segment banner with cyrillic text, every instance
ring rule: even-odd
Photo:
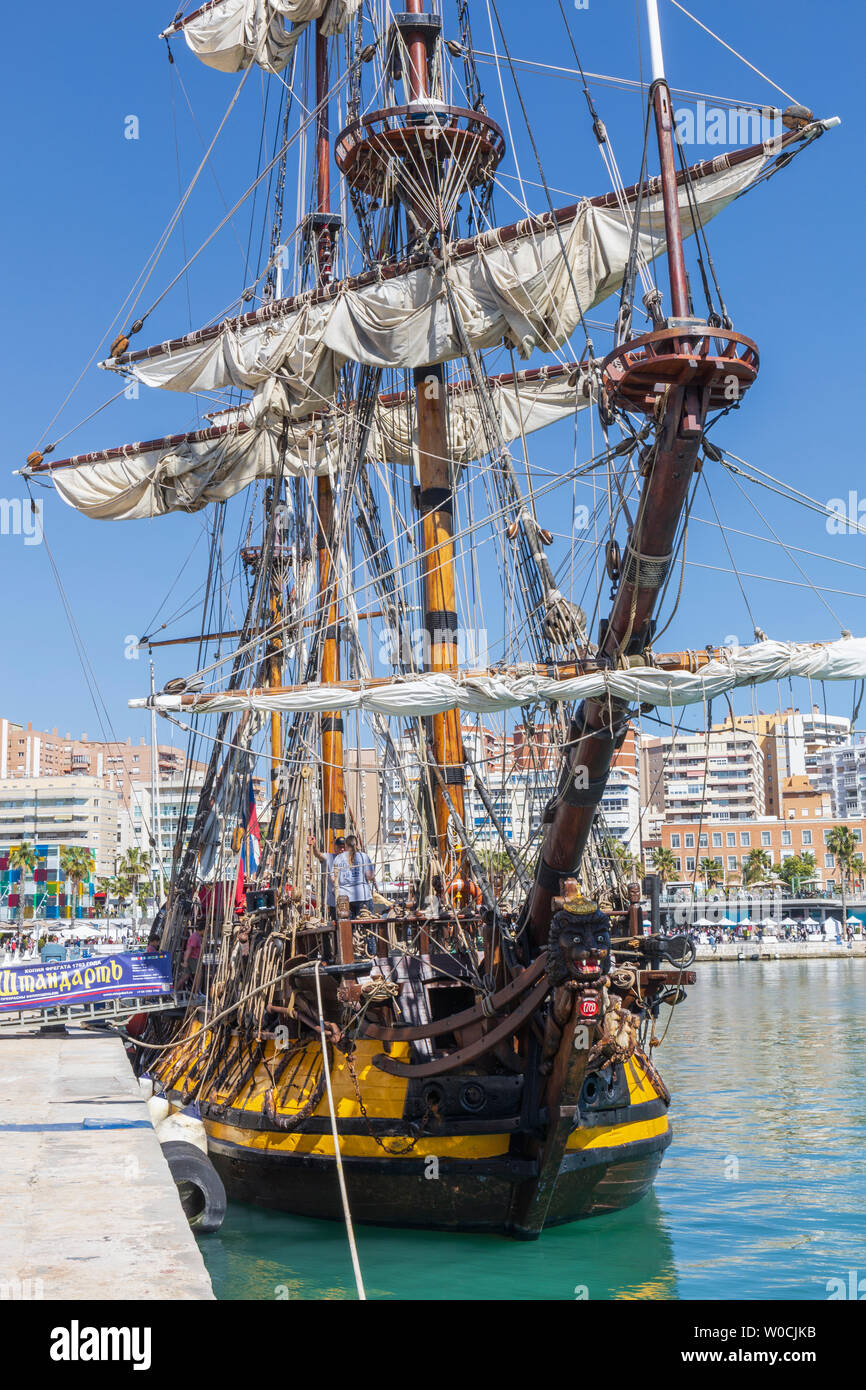
[[[5,1011],[103,1001],[108,999],[172,993],[171,958],[166,954],[148,954],[143,952],[114,954],[67,961],[49,961],[0,970],[0,1012]]]

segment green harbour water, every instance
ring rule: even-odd
[[[650,1197],[624,1212],[556,1228],[529,1245],[497,1237],[359,1227],[355,1232],[368,1298],[421,1300],[606,1299],[825,1300],[830,1280],[848,1280],[854,1270],[866,1295],[866,960],[842,960],[703,963],[687,1001],[676,1009],[656,1061],[671,1090],[674,1137]],[[220,1232],[200,1242],[218,1299],[343,1299],[356,1297],[343,1225],[301,1218],[233,1204]]]

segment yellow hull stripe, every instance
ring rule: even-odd
[[[340,1135],[340,1150],[343,1157],[422,1158],[432,1154],[440,1158],[481,1160],[508,1154],[511,1134],[502,1134],[425,1136],[406,1155],[399,1152],[408,1141],[402,1136],[382,1136],[382,1146],[370,1135]],[[409,1081],[384,1073],[372,1064],[373,1057],[382,1051],[382,1043],[372,1040],[357,1042],[354,1063],[363,1102],[371,1118],[399,1122],[403,1115]],[[321,1135],[248,1129],[209,1119],[205,1121],[208,1135],[244,1149],[285,1154],[335,1156],[331,1134]],[[578,1129],[569,1136],[566,1151],[614,1147],[664,1135],[668,1129],[667,1115],[655,1119]],[[321,1047],[312,1041],[303,1052],[291,1060],[277,1093],[284,1096],[277,1113],[289,1118],[305,1105],[321,1076]],[[232,1108],[246,1114],[262,1114],[264,1096],[271,1086],[270,1071],[280,1064],[280,1053],[270,1039],[266,1044],[265,1059],[240,1097],[235,1099]],[[343,1053],[334,1052],[332,1083],[337,1119],[362,1119],[361,1111]],[[658,1099],[657,1095],[637,1057],[625,1063],[631,1106]],[[211,1103],[228,1104],[230,1093],[227,1087],[200,1097]],[[391,1044],[390,1056],[409,1061],[409,1044]],[[312,1115],[319,1119],[330,1115],[325,1093]],[[288,1090],[288,1078],[294,1073],[296,1083]]]
[[[397,1153],[408,1141],[400,1136],[383,1136],[382,1141],[387,1147],[388,1153],[370,1136],[344,1135],[340,1137],[340,1152],[343,1157],[418,1158],[434,1155],[439,1158],[484,1159],[508,1154],[510,1134],[495,1134],[475,1136],[428,1136],[421,1140],[407,1153]],[[215,1139],[229,1142],[245,1149],[285,1154],[334,1156],[334,1145],[331,1135],[285,1134],[272,1131],[251,1131],[208,1120],[205,1124],[209,1135]]]
[[[573,1132],[569,1137],[566,1148],[569,1152],[587,1149],[614,1147],[660,1136],[666,1133],[668,1129],[667,1116],[662,1116],[654,1120],[626,1122],[616,1125],[580,1129]]]

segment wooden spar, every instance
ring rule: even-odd
[[[205,643],[213,641],[236,638],[243,636],[243,630],[232,630],[212,633],[199,634],[169,639],[160,639],[156,640],[140,639],[138,643],[139,648],[163,647],[193,643]]]
[[[445,404],[444,369],[439,364],[415,369],[414,377],[418,448],[422,586],[425,621],[425,670],[454,674],[458,668],[457,623],[453,527],[453,488]],[[432,716],[432,751],[458,818],[464,819],[464,773],[460,711],[455,710]],[[410,59],[409,84],[412,103],[428,98],[427,53],[424,28],[406,26],[405,37]],[[434,777],[432,786],[436,850],[441,866],[448,867],[448,826],[451,813],[440,779]],[[424,0],[408,0],[407,16],[424,16]]]
[[[729,648],[719,647],[658,654],[647,652],[629,658],[612,667],[608,661],[589,657],[578,661],[554,663],[527,663],[515,668],[465,670],[455,673],[462,679],[468,681],[530,673],[554,679],[570,679],[600,671],[627,671],[631,669],[651,667],[664,672],[684,671],[694,673],[702,669],[712,661],[722,660]],[[272,694],[294,695],[312,688],[308,683],[282,687],[276,691],[266,688],[249,688],[245,690],[201,693],[191,692],[179,694],[180,706],[206,711],[210,701],[228,695],[247,699]],[[396,685],[392,676],[334,681],[333,685],[350,692],[373,690]],[[827,646],[828,642],[808,644],[817,648]],[[134,703],[134,708],[148,703],[143,701]],[[408,682],[402,680],[399,684],[404,688]],[[195,638],[181,640],[201,640]]]
[[[432,367],[415,372],[416,409],[418,426],[423,592],[426,637],[425,670],[455,674],[458,668],[457,623],[453,528],[453,494],[442,386],[442,367]],[[461,822],[464,816],[464,773],[460,711],[454,710],[432,716],[432,740],[433,754]],[[438,857],[444,866],[447,858],[447,833],[450,811],[441,784],[435,779],[433,789]]]
[[[326,620],[322,645],[321,678],[326,684],[340,679],[339,603],[336,555],[331,553],[335,533],[334,518],[334,495],[329,474],[316,478],[318,521],[318,558],[319,592],[326,602]],[[343,734],[343,721],[339,711],[329,711],[321,715],[321,790],[325,853],[335,854],[335,837],[344,834],[346,827]],[[316,127],[316,171],[317,213],[326,214],[330,211],[330,158],[328,84],[328,41],[322,30],[321,20],[316,20],[315,36],[316,101],[318,113]],[[316,256],[319,284],[327,284],[331,277],[331,241],[329,227],[321,226],[316,237]],[[340,964],[350,964],[354,958],[351,924],[340,919],[338,926]]]
[[[218,6],[223,0],[207,0],[209,1],[193,11],[189,15],[176,17],[168,27],[157,36],[160,38],[167,38],[183,30],[191,22]]]
[[[322,30],[322,21],[317,19],[315,33],[316,96],[317,109],[316,138],[317,213],[324,214],[330,213],[330,150],[328,86],[328,41]],[[316,250],[319,284],[328,284],[332,278],[332,247],[330,227],[326,224],[320,227],[316,236]]]
[[[409,84],[413,103],[428,96],[427,67],[427,51],[423,28],[413,29],[406,27],[406,42],[410,63],[410,77]],[[424,15],[424,0],[407,0],[407,15]]]
[[[671,561],[677,530],[702,441],[709,391],[692,386],[671,385],[665,411],[658,425],[655,450],[646,452],[647,474],[608,621],[597,654],[615,664],[623,654],[642,653],[651,637],[652,617]],[[577,871],[617,748],[627,728],[626,707],[621,701],[586,700],[571,728],[571,749],[565,763],[539,862],[528,912],[536,947],[546,942],[554,897],[562,877]],[[690,314],[678,203],[670,93],[658,59],[652,96],[660,160],[671,293],[675,319]],[[688,353],[690,340],[671,334],[672,350]]]
[[[78,467],[114,461],[131,456],[191,444],[211,442],[232,433],[241,434],[250,432],[254,427],[239,418],[237,421],[140,442],[90,452],[50,462],[44,460],[30,464],[20,471],[25,475],[52,472],[70,467]],[[486,378],[491,387],[529,385],[539,382],[574,379],[574,385],[585,371],[579,362],[570,362],[497,374]],[[404,406],[410,394],[406,390],[379,394],[376,409],[387,410]],[[476,388],[472,378],[462,378],[448,383],[447,394],[449,399],[474,392]],[[307,415],[294,417],[287,422],[290,430],[294,424],[306,431],[310,423],[326,418],[326,413],[316,409]],[[591,388],[586,380],[583,389],[588,393]],[[350,411],[355,402],[348,402],[345,408]]]
[[[329,478],[320,476],[317,480],[317,502],[319,518],[318,551],[319,593],[327,596],[327,616],[322,648],[321,677],[324,684],[340,684],[339,615],[336,574],[329,547],[333,529],[333,494]],[[322,780],[322,805],[326,853],[334,853],[334,837],[345,832],[345,794],[343,770],[343,723],[339,711],[331,711],[321,716]]]
[[[482,233],[475,237],[459,239],[448,249],[451,261],[468,258],[481,250],[503,245],[573,221],[583,201],[596,208],[619,210],[620,196],[616,192],[600,195]],[[380,264],[375,268],[320,287],[304,299],[307,304],[318,304],[337,297],[346,290],[354,290],[430,266],[429,254],[418,254],[399,262]],[[171,340],[109,359],[113,368],[160,356],[165,353],[212,340],[224,330],[225,320]],[[723,169],[730,169],[761,155],[767,147],[762,142],[688,167],[692,185]],[[286,316],[298,307],[299,297],[278,300],[228,320],[236,330]],[[624,194],[625,203],[635,203],[639,192],[646,198],[659,193],[659,181],[653,178],[648,184],[628,186]],[[773,153],[776,157],[805,138],[803,130],[788,132],[773,143]],[[686,173],[680,169],[675,175],[677,188],[686,185]]]

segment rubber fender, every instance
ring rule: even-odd
[[[149,1115],[152,1123],[155,1129],[168,1117],[170,1109],[169,1101],[165,1097],[153,1096],[146,1102]]]
[[[158,1121],[154,1119],[157,1136],[161,1144],[171,1140],[191,1143],[207,1157],[207,1136],[204,1124],[201,1120],[182,1112],[176,1111]]]
[[[223,1222],[226,1211],[226,1194],[221,1178],[207,1156],[194,1145],[184,1141],[172,1140],[162,1144],[162,1151],[168,1163],[172,1178],[176,1185],[183,1209],[192,1230],[197,1234],[211,1233],[219,1229]]]

